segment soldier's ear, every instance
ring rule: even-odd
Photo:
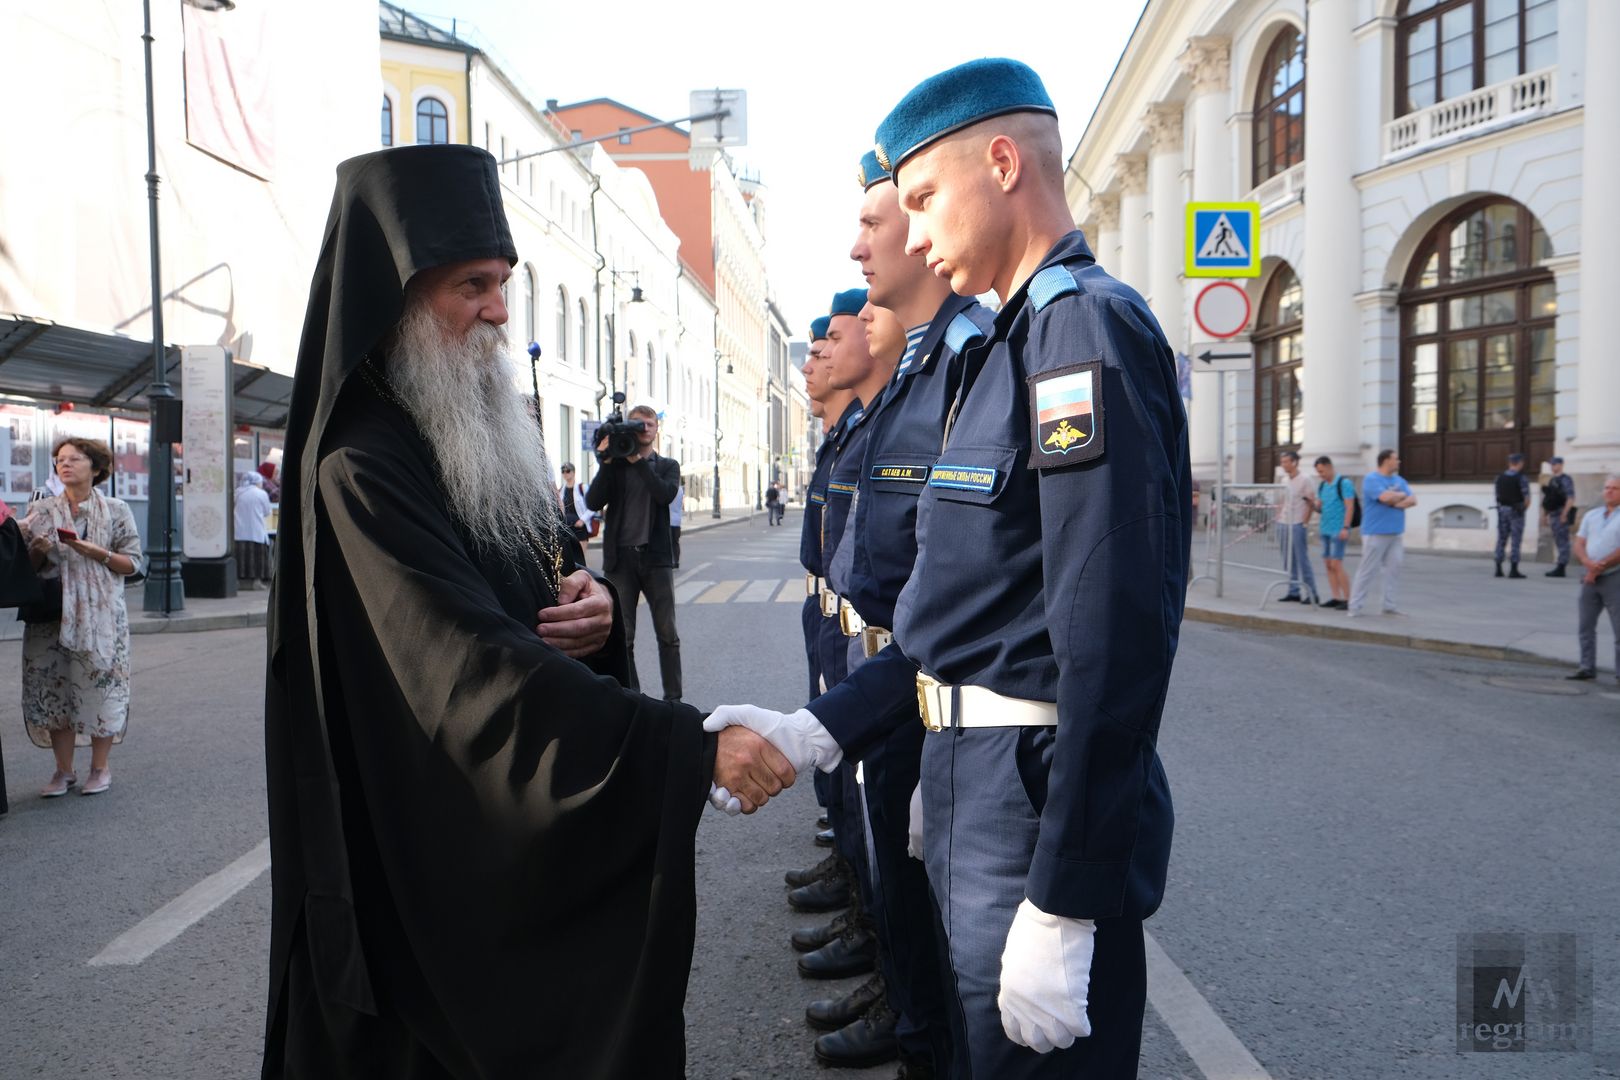
[[[1004,134],[998,134],[991,139],[986,148],[986,156],[994,179],[1002,191],[1010,191],[1015,187],[1022,170],[1022,162],[1019,147],[1012,138]]]

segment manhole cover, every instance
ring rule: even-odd
[[[1571,696],[1580,695],[1586,692],[1578,685],[1564,681],[1537,677],[1522,677],[1505,676],[1501,677],[1488,677],[1483,680],[1486,684],[1496,687],[1524,692],[1558,696]]]

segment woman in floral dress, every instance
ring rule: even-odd
[[[65,492],[34,502],[24,523],[32,562],[41,579],[61,581],[62,609],[59,621],[28,623],[23,646],[22,704],[26,730],[34,744],[54,750],[56,770],[41,796],[59,797],[77,782],[73,761],[76,745],[91,745],[91,769],[81,794],[97,794],[110,788],[109,751],[124,735],[130,698],[130,631],[123,582],[141,564],[141,545],[133,517],[126,503],[93,490],[109,476],[113,459],[106,445],[96,439],[66,438],[53,449],[53,466]]]

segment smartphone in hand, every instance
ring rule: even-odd
[[[76,541],[80,539],[76,532],[72,529],[68,528],[57,528],[56,532],[59,539],[65,541]]]

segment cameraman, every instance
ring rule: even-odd
[[[640,689],[633,653],[638,599],[644,593],[652,613],[658,645],[664,699],[679,700],[682,696],[680,649],[675,623],[673,587],[673,549],[669,508],[682,482],[679,461],[657,455],[658,414],[646,405],[630,409],[627,419],[643,423],[637,439],[641,450],[632,457],[605,457],[609,440],[605,436],[596,444],[602,466],[584,501],[591,511],[607,510],[603,546],[603,571],[617,591],[625,621],[626,645],[630,653],[630,688]]]

